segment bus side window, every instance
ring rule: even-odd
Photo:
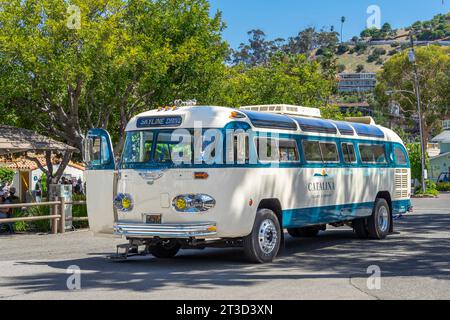
[[[309,162],[322,162],[322,156],[320,148],[320,143],[317,141],[313,141],[303,140],[302,143],[303,148],[306,161]]]
[[[324,163],[335,163],[339,162],[339,155],[338,153],[336,144],[333,142],[320,142],[320,149],[322,154],[322,158]]]
[[[344,162],[348,164],[356,163],[357,162],[355,150],[353,143],[342,143],[342,149],[344,158]]]
[[[233,137],[234,142],[233,145],[234,164],[248,164],[249,162],[249,138],[247,134],[243,135],[242,134],[238,134]]]
[[[359,144],[359,149],[361,157],[361,161],[364,163],[371,164],[387,164],[386,150],[384,145],[371,145]]]

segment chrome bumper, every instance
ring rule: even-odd
[[[216,223],[207,223],[187,224],[166,224],[156,225],[133,223],[114,223],[114,234],[124,236],[128,238],[153,238],[157,237],[162,238],[193,238],[214,237],[217,233]]]

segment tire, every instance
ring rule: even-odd
[[[162,242],[156,245],[149,248],[149,253],[153,255],[155,257],[161,259],[169,259],[175,257],[181,248],[181,245],[176,241],[171,240],[163,244]]]
[[[391,228],[392,220],[392,216],[390,211],[390,207],[385,199],[377,199],[375,203],[374,209],[372,215],[367,218],[367,227],[370,239],[382,240],[385,239],[390,232]]]
[[[310,227],[307,227],[303,228],[299,228],[289,229],[287,230],[290,236],[294,238],[313,238],[317,236],[318,236],[320,230],[318,228]]]
[[[363,239],[368,239],[369,237],[369,232],[367,226],[367,219],[365,218],[361,218],[363,219],[357,219],[353,221],[353,227],[354,231],[358,237],[358,238]]]
[[[273,261],[279,252],[282,240],[282,232],[278,218],[272,210],[266,209],[262,209],[257,212],[257,214],[251,235],[244,237],[243,242],[244,251],[249,260],[254,263],[269,263]]]

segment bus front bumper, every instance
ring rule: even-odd
[[[203,223],[189,224],[158,224],[160,225],[152,224],[128,223],[114,223],[114,234],[124,236],[128,238],[146,239],[147,238],[164,238],[169,239],[178,238],[182,239],[197,238],[209,238],[217,235],[217,230],[216,223],[208,222]]]

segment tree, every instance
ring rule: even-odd
[[[358,73],[359,73],[363,72],[365,68],[364,65],[360,64],[358,64],[355,71]]]
[[[242,64],[228,68],[225,78],[220,86],[220,90],[215,94],[216,98],[216,104],[238,107],[243,105],[287,103],[308,106],[317,106],[326,105],[333,90],[335,83],[335,77],[331,80],[324,75],[328,72],[323,72],[322,67],[319,61],[309,61],[305,55],[290,55],[279,53],[269,59],[267,64],[248,68]]]
[[[448,113],[448,107],[450,104],[450,92],[448,89],[450,86],[450,48],[435,46],[416,48],[416,59],[418,68],[419,82],[424,123],[424,136],[425,142],[429,140],[431,131],[439,127],[444,114]],[[379,104],[387,108],[390,99],[395,99],[401,107],[403,112],[410,114],[416,113],[417,109],[417,102],[414,94],[407,92],[400,92],[396,93],[392,96],[387,96],[386,91],[392,91],[401,90],[414,91],[413,65],[409,62],[407,51],[403,51],[393,57],[385,63],[383,69],[378,76],[378,84],[376,88],[376,94]]]
[[[12,109],[17,118],[26,119],[36,129],[80,149],[85,132],[92,127],[109,128],[119,152],[123,141],[123,132],[129,119],[136,113],[156,107],[177,99],[195,98],[200,101],[208,102],[210,92],[223,74],[224,61],[228,48],[220,36],[224,26],[219,13],[210,18],[209,3],[205,0],[73,0],[80,13],[80,28],[71,28],[71,15],[65,2],[56,0],[30,1],[13,0],[3,4],[0,13],[0,108]]]
[[[420,143],[411,143],[411,144],[406,145],[409,156],[411,164],[411,177],[412,179],[416,179],[420,182],[422,178],[421,153],[421,148]],[[426,161],[426,169],[429,169],[430,165],[429,158],[428,154],[426,153],[425,157]]]

